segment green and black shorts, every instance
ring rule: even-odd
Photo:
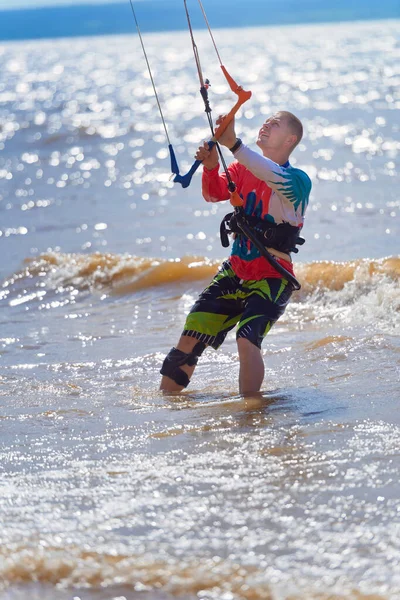
[[[232,269],[229,261],[225,261],[211,283],[201,294],[193,306],[187,317],[182,335],[193,337],[216,349],[223,343],[228,332],[237,325],[236,338],[245,338],[260,348],[264,338],[273,325],[284,312],[292,293],[292,286],[287,280],[278,278],[268,278],[260,280],[242,280],[237,277]]]

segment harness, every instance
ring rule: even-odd
[[[292,252],[298,253],[297,245],[304,245],[305,239],[300,236],[300,232],[301,228],[293,226],[288,223],[275,224],[251,215],[242,216],[241,215],[241,222],[246,222],[248,226],[252,228],[258,237],[263,237],[262,241],[265,246],[288,254]],[[230,212],[222,219],[220,227],[220,233],[221,243],[223,247],[229,247],[229,242],[228,234],[234,233],[239,234],[244,234],[238,223],[238,212]]]
[[[236,207],[234,212],[229,213],[222,219],[220,227],[220,236],[222,247],[229,247],[229,240],[228,235],[232,233],[239,235],[244,235],[250,239],[259,251],[278,272],[284,277],[289,280],[295,289],[300,289],[300,285],[297,279],[283,267],[266,248],[272,248],[280,252],[288,254],[292,252],[297,253],[299,248],[295,247],[305,244],[305,239],[300,236],[300,227],[293,226],[288,223],[275,224],[251,215],[246,215],[242,207]]]

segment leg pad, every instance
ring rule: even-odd
[[[203,342],[198,342],[190,353],[186,353],[174,347],[170,350],[163,363],[160,373],[163,375],[167,376],[180,386],[187,387],[190,381],[188,375],[180,367],[185,364],[192,366],[196,365],[198,361],[198,357],[202,354],[206,346]]]

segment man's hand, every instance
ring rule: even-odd
[[[232,148],[236,142],[235,123],[234,119],[228,124],[227,128],[218,140],[220,144],[228,148]],[[225,118],[225,115],[220,115],[216,121],[216,125],[219,126],[222,124]],[[219,130],[217,126],[216,132]]]
[[[200,146],[196,152],[195,159],[203,162],[203,166],[210,170],[214,169],[218,164],[218,156],[217,151],[214,145],[210,152],[208,148],[208,142],[204,142],[203,146]]]

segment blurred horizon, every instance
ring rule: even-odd
[[[32,0],[14,0],[13,4],[11,7],[9,0],[0,0],[0,11],[4,10],[5,11],[20,10],[27,9],[34,10],[42,8],[46,8],[62,6],[66,7],[80,5],[120,4],[122,3],[121,0],[35,0],[35,6],[32,6]],[[147,2],[152,1],[161,2],[165,0],[134,0],[135,4],[141,2]],[[176,3],[178,0],[175,0]]]
[[[122,2],[118,0],[40,0],[34,7],[25,0],[19,0],[10,8],[8,0],[0,0],[0,11],[4,17],[0,21],[0,41],[101,35],[128,34],[136,31],[129,0]],[[321,0],[303,0],[300,5],[297,0],[287,0],[284,5],[278,5],[272,0],[224,0],[219,0],[217,5],[208,0],[203,1],[212,28],[236,28],[275,25],[285,25],[375,20],[400,18],[399,0],[382,0],[378,4],[371,1],[355,0],[350,4],[347,0],[337,0],[334,7],[325,5]],[[181,0],[134,0],[134,5],[142,32],[178,31],[187,28],[187,21]],[[198,3],[194,0],[189,6],[193,27],[197,29],[206,27]]]

